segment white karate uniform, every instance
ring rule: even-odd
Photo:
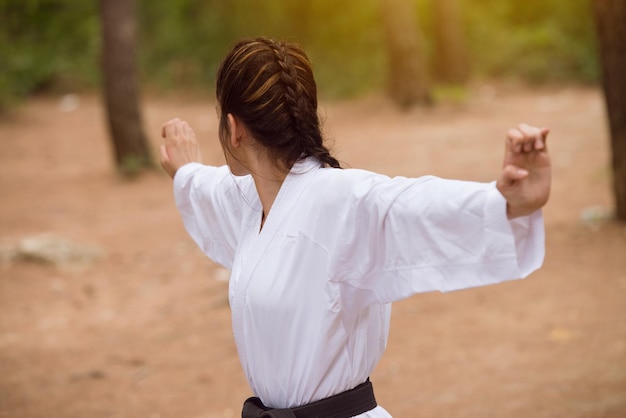
[[[317,160],[310,158],[296,164],[286,178],[261,229],[262,208],[251,176],[234,177],[226,166],[214,167],[191,163],[179,168],[174,180],[176,202],[188,232],[206,255],[231,271],[229,290],[233,330],[240,360],[252,390],[268,407],[281,408],[303,405],[353,388],[367,379],[383,355],[388,337],[391,303],[420,292],[454,290],[495,283],[526,276],[542,265],[544,253],[544,232],[541,212],[510,221],[506,217],[506,201],[493,184],[445,180],[430,176],[418,178],[390,177],[362,170],[321,168]],[[381,406],[360,416],[373,418],[391,417]]]

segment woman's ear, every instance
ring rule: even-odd
[[[242,126],[238,122],[233,115],[229,113],[227,116],[230,134],[230,138],[229,139],[231,146],[236,148],[242,145],[242,136],[243,132]]]

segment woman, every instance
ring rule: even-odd
[[[317,112],[316,86],[307,55],[295,45],[265,39],[245,40],[234,46],[218,70],[216,91],[219,108],[219,135],[228,166],[216,167],[202,165],[195,135],[187,123],[174,118],[163,126],[164,145],[160,149],[162,166],[173,179],[176,203],[190,236],[211,259],[231,270],[229,290],[233,330],[240,360],[255,396],[245,402],[242,416],[327,417],[390,417],[376,402],[368,377],[380,359],[387,343],[391,302],[422,292],[449,291],[525,277],[543,264],[544,236],[541,208],[547,201],[550,187],[550,165],[545,142],[549,130],[522,125],[508,132],[503,168],[497,183],[484,184],[434,178],[391,178],[364,170],[342,169],[323,144]]]

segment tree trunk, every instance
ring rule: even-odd
[[[469,73],[469,69],[462,21],[459,0],[432,0],[434,13],[435,57],[436,78],[444,82],[461,84],[468,80]]]
[[[116,166],[123,172],[134,174],[145,167],[151,166],[151,152],[143,130],[139,98],[139,92],[136,69],[136,22],[135,13],[136,9],[135,0],[99,0],[100,8],[102,35],[102,70],[104,93],[109,132],[114,148]]]
[[[389,88],[392,99],[401,107],[408,108],[415,105],[432,104],[432,100],[427,73],[427,67],[421,45],[421,41],[413,1],[409,0],[381,0],[381,13],[387,40],[389,59]]]
[[[622,0],[593,0],[602,72],[602,83],[608,115],[611,139],[613,186],[616,208],[616,216],[618,220],[626,222],[626,2]]]

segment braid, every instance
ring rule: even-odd
[[[325,165],[336,168],[341,168],[339,163],[335,158],[331,156],[329,150],[324,146],[319,126],[319,120],[316,113],[316,108],[311,109],[311,105],[306,100],[303,94],[303,89],[301,84],[298,80],[298,73],[295,65],[283,42],[272,42],[272,48],[278,64],[281,69],[281,81],[285,89],[284,98],[293,123],[293,129],[304,142],[303,147],[303,153],[317,157]],[[316,116],[313,118],[309,117],[312,113]]]
[[[253,133],[255,139],[270,150],[275,162],[288,169],[297,161],[310,156],[315,157],[326,166],[341,168],[339,162],[331,156],[323,141],[317,109],[317,91],[309,60],[304,51],[295,45],[264,38],[239,42],[227,57],[218,70],[217,85],[217,96],[222,108],[220,128],[226,135],[228,128],[224,115],[231,113],[239,117]]]
[[[284,98],[292,118],[297,125],[301,118],[298,107],[298,98],[301,97],[301,92],[302,88],[298,82],[298,77],[296,69],[288,53],[286,52],[284,44],[280,43],[278,44],[274,44],[272,48],[278,64],[281,70],[280,74],[280,78],[285,90]]]
[[[301,107],[305,107],[306,103],[302,94],[302,87],[298,81],[298,74],[290,56],[287,52],[284,43],[272,43],[272,49],[277,62],[280,68],[280,78],[284,91],[283,98],[286,104],[286,107],[292,122],[292,128],[295,133],[301,136],[306,136],[303,131],[308,121],[303,117],[303,113]]]

